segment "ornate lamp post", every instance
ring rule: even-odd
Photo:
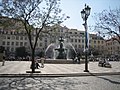
[[[88,49],[88,43],[87,30],[87,21],[89,14],[90,16],[90,11],[91,9],[88,5],[87,7],[85,3],[85,7],[81,12],[81,16],[84,22],[85,20],[85,23],[83,24],[85,28],[85,68],[84,72],[89,72],[88,67],[87,53]]]

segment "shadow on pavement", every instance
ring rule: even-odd
[[[97,73],[96,74],[94,73],[89,72],[89,74],[96,77],[110,82],[111,83],[116,84],[120,84],[120,82],[109,79],[105,77],[101,77],[99,76],[104,76],[105,73],[101,74],[102,75],[96,75]],[[107,73],[105,74],[109,75],[111,74],[107,74]],[[115,73],[115,75],[116,75],[116,74]]]

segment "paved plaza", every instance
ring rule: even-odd
[[[18,78],[8,78],[10,77],[4,78],[0,78],[0,90],[120,90],[120,75],[113,75],[111,76],[89,76],[85,77],[87,76],[79,77],[56,77],[52,78],[48,77],[42,77],[38,78],[34,77],[28,78],[24,77]]]
[[[110,62],[110,63],[112,66],[112,68],[99,67],[98,64],[98,62],[89,62],[88,69],[89,69],[89,73],[85,72],[83,72],[85,67],[85,65],[83,64],[45,64],[45,67],[43,68],[36,69],[36,71],[41,71],[41,73],[37,73],[38,76],[38,74],[41,75],[57,75],[55,76],[59,75],[57,76],[62,75],[74,75],[78,76],[76,75],[80,76],[79,75],[100,74],[100,75],[107,74],[107,73],[110,74],[120,74],[120,62],[117,62],[113,61],[115,62]],[[30,66],[31,62],[29,61],[6,61],[5,64],[5,66],[2,66],[2,62],[0,62],[1,66],[0,64],[0,75],[15,74],[22,75],[28,75],[30,74],[25,72],[27,71],[31,71]]]
[[[99,67],[98,64],[98,62],[89,62],[89,73],[85,72],[83,72],[84,70],[84,64],[45,64],[45,67],[43,68],[36,69],[37,71],[41,71],[41,73],[32,74],[37,76],[33,77],[30,73],[26,73],[26,71],[29,71],[31,62],[27,61],[6,61],[5,64],[5,66],[0,65],[0,90],[120,90],[120,62],[110,62],[110,63],[112,66],[112,68]],[[1,62],[0,62],[1,65],[3,63]],[[28,77],[29,75],[32,77]],[[24,77],[26,76],[27,74],[27,77]],[[54,75],[53,76],[53,77],[50,76]],[[17,77],[15,76],[18,75]],[[13,76],[15,77],[10,77]],[[45,77],[40,77],[43,76]],[[4,76],[5,74],[5,78]]]

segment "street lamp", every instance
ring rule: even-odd
[[[87,7],[85,3],[85,7],[81,12],[81,16],[84,22],[85,20],[85,23],[83,24],[85,28],[85,68],[84,72],[89,72],[88,67],[87,53],[88,49],[88,43],[87,30],[87,21],[89,14],[90,16],[90,11],[91,9],[88,5]]]

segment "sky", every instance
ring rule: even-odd
[[[84,28],[82,24],[84,23],[83,19],[81,17],[81,13],[80,13],[85,6],[85,4],[89,6],[90,8],[91,6],[91,12],[89,17],[88,18],[87,23],[88,21],[88,26],[94,25],[94,17],[93,19],[94,13],[99,13],[103,11],[104,10],[109,10],[109,8],[112,9],[120,8],[120,0],[61,0],[61,4],[60,8],[62,9],[62,12],[71,17],[69,18],[71,19],[66,20],[63,24],[62,22],[62,25],[68,27],[69,29],[73,29],[84,30]],[[87,30],[90,31],[91,31],[91,30]],[[89,27],[87,28],[89,29]]]
[[[109,8],[114,9],[119,7],[120,9],[120,0],[61,0],[61,3],[60,8],[62,9],[62,13],[64,13],[68,16],[71,17],[63,23],[61,24],[64,26],[68,27],[69,29],[73,29],[84,30],[84,28],[82,24],[84,23],[84,22],[81,17],[81,13],[80,13],[85,6],[85,4],[89,5],[90,8],[91,6],[91,11],[90,16],[89,16],[87,21],[88,25],[89,26],[95,25],[94,24],[94,17],[93,19],[94,13],[99,13],[106,9],[109,10]],[[93,31],[89,29],[91,28],[88,27],[88,31]],[[2,0],[0,0],[1,3]]]

